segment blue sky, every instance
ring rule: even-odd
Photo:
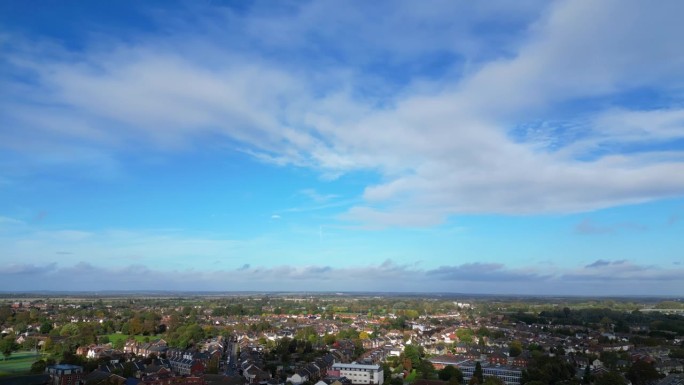
[[[578,295],[684,295],[684,52],[681,48],[683,3],[675,1],[648,3],[636,1],[431,1],[353,2],[323,1],[246,2],[238,1],[139,2],[15,1],[0,5],[0,290],[359,290]]]

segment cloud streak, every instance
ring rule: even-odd
[[[500,294],[541,294],[607,295],[612,294],[632,295],[639,294],[667,295],[676,292],[684,292],[680,279],[684,271],[678,268],[668,270],[634,264],[628,261],[600,261],[574,270],[543,273],[533,268],[513,269],[501,264],[471,263],[426,270],[409,265],[401,265],[387,260],[380,264],[360,266],[336,267],[324,265],[310,265],[296,266],[282,265],[269,267],[246,264],[233,269],[205,270],[177,270],[166,268],[151,268],[136,264],[120,267],[106,267],[84,262],[68,265],[53,263],[44,266],[28,265],[13,265],[0,272],[0,290],[91,290],[95,287],[100,290],[119,290],[124,287],[128,290],[289,291],[369,291],[485,293]],[[605,284],[598,293],[593,286],[583,289],[577,285],[583,283],[591,285],[601,280]],[[639,292],[626,290],[625,287],[639,288]],[[354,285],[348,284],[353,276]]]
[[[642,231],[649,230],[647,226],[637,223],[627,222],[608,225],[600,225],[588,218],[585,218],[574,227],[575,233],[585,235],[608,234],[614,233],[620,231]]]
[[[431,276],[442,280],[476,282],[518,282],[535,281],[540,283],[552,277],[549,275],[543,275],[535,271],[524,271],[507,269],[503,264],[495,263],[469,263],[458,266],[442,266],[436,269],[427,271],[426,274],[429,278]]]

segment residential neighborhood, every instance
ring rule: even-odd
[[[341,296],[253,296],[218,298],[48,298],[5,301],[0,308],[4,360],[22,352],[35,352],[35,359],[25,373],[1,372],[0,382],[12,378],[25,378],[27,384],[77,385],[116,384],[137,385],[206,384],[315,385],[400,385],[425,381],[453,384],[599,384],[619,382],[626,384],[674,384],[684,371],[684,317],[679,313],[680,301],[642,303],[587,300],[552,305],[539,300],[447,300],[440,298]],[[664,312],[639,310],[666,308]]]

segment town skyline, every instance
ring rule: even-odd
[[[512,3],[381,2],[350,5],[327,1],[285,3],[253,2],[165,2],[67,3],[7,2],[0,4],[0,261],[0,292],[116,290],[393,292],[605,296],[684,296],[684,76],[684,53],[679,47],[681,3],[530,1]]]

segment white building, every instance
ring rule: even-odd
[[[494,376],[504,381],[504,384],[509,385],[520,385],[522,381],[522,370],[518,368],[501,365],[493,365],[485,362],[481,364],[483,376],[485,378]],[[456,365],[455,366],[463,372],[464,383],[468,383],[473,376],[476,366],[475,362],[466,360]]]
[[[353,363],[349,364],[339,363],[335,363],[332,367],[332,372],[340,372],[338,373],[327,373],[348,378],[354,384],[369,384],[382,385],[384,380],[383,370],[380,365],[370,365]]]

